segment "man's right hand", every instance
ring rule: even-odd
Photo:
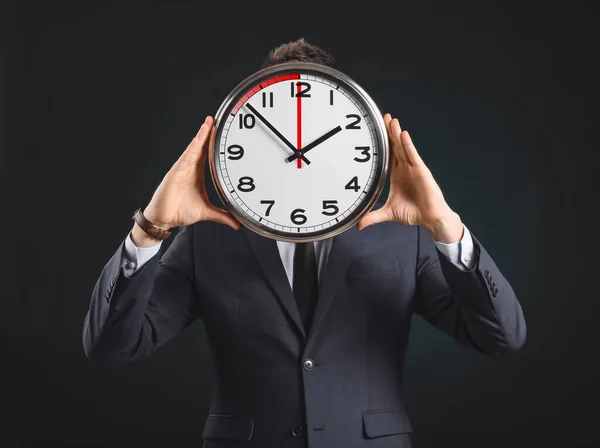
[[[208,116],[195,137],[165,176],[153,196],[149,204],[143,211],[144,217],[157,227],[166,229],[191,225],[199,221],[215,221],[229,226],[237,230],[241,224],[228,212],[217,207],[210,203],[206,192],[204,175],[207,153],[213,147],[216,131],[213,118]],[[132,240],[137,247],[147,247],[155,245],[160,241],[147,234],[135,223],[132,232]]]

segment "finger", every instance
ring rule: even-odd
[[[208,211],[207,215],[207,219],[227,225],[235,230],[238,230],[241,224],[228,212],[212,205],[211,206]]]
[[[213,150],[215,141],[216,133],[216,129],[213,125],[209,132],[210,133],[209,137],[204,139],[204,142],[201,149],[200,154],[196,161],[200,169],[204,169],[206,159],[208,155],[209,151]]]
[[[212,116],[208,115],[206,118],[204,123],[202,124],[207,126],[206,127],[206,128],[211,129],[214,123],[213,122],[214,120]],[[204,135],[204,134],[202,131],[202,127],[201,127],[196,136],[198,138],[202,141],[201,134]]]
[[[389,142],[390,140],[390,145],[392,142],[392,138],[390,126],[390,122],[392,121],[392,116],[388,113],[386,113],[383,117],[388,137]]]
[[[190,143],[182,155],[182,158],[189,158],[189,160],[194,161],[199,160],[202,155],[205,144],[208,138],[213,127],[213,119],[211,116],[207,116],[204,122],[196,135]]]
[[[409,159],[400,135],[402,132],[398,119],[394,118],[390,123],[390,127],[393,140],[395,144],[393,145],[396,152],[398,158],[403,162],[410,163],[410,159]]]
[[[399,163],[405,163],[405,156],[397,137],[395,134],[395,131],[393,125],[394,122],[398,122],[398,120],[390,117],[388,124],[388,133],[394,162],[393,167],[394,167]]]
[[[384,123],[387,129],[389,127],[389,123],[392,119],[391,114],[387,113],[383,116]]]
[[[211,132],[209,142],[209,150],[211,150],[211,152],[214,148],[217,130],[215,126],[213,125],[211,129]]]
[[[402,131],[401,136],[402,142],[408,157],[413,165],[420,164],[424,163],[417,150],[413,143],[408,131]]]
[[[401,162],[402,160],[398,158],[397,151],[396,153],[395,147],[396,145],[395,140],[392,134],[392,131],[390,126],[392,119],[391,115],[387,112],[384,116],[384,123],[385,123],[388,136],[389,143],[391,147],[390,150],[391,150],[390,165],[391,171],[395,168],[397,164]]]
[[[383,222],[389,221],[391,220],[390,215],[388,209],[386,205],[374,211],[370,212],[358,222],[357,226],[358,230],[362,230],[368,226]]]

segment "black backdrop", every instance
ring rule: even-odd
[[[196,447],[209,405],[212,372],[202,324],[198,323],[146,359],[120,366],[95,365],[84,357],[80,335],[91,292],[100,271],[130,229],[132,211],[149,200],[158,183],[198,129],[206,114],[213,114],[234,84],[255,71],[272,46],[301,37],[332,51],[340,69],[364,86],[382,109],[396,115],[411,135],[450,203],[485,246],[518,293],[528,324],[528,341],[520,353],[491,359],[461,347],[416,317],[408,354],[405,389],[417,447],[459,446],[466,447],[597,447],[598,354],[596,325],[600,302],[595,259],[598,247],[596,210],[600,161],[592,120],[594,83],[594,11],[574,3],[441,2],[347,3],[329,7],[310,3],[268,5],[260,2],[151,2],[14,2],[2,4],[2,146],[0,161],[2,180],[2,283],[0,307],[1,391],[0,447]]]

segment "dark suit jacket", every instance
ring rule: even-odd
[[[359,232],[355,227],[334,238],[326,270],[320,282],[319,297],[311,332],[306,336],[275,242],[243,228],[237,231],[215,222],[201,222],[182,228],[161,258],[158,254],[131,277],[125,276],[120,265],[123,244],[106,264],[94,288],[82,334],[86,356],[100,360],[125,361],[149,354],[199,318],[203,319],[214,365],[214,380],[212,402],[204,429],[204,447],[302,447],[307,442],[312,448],[410,447],[412,430],[402,397],[403,362],[413,313],[417,313],[465,345],[490,355],[519,350],[525,340],[526,328],[521,308],[509,283],[472,233],[477,263],[468,273],[460,270],[438,251],[432,238],[423,228],[395,223],[380,223]]]

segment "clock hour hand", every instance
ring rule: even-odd
[[[298,158],[303,156],[304,154],[325,141],[333,136],[343,129],[338,125],[338,126],[320,137],[303,148],[302,149],[286,159],[289,162],[291,162]]]
[[[266,125],[274,134],[294,152],[293,160],[299,157],[308,165],[311,162],[296,148],[270,123],[250,104],[248,102],[244,104],[248,109]]]

